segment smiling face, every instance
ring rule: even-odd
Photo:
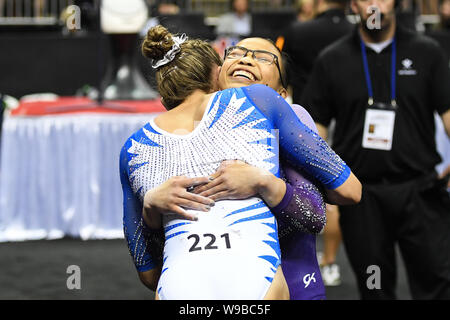
[[[250,51],[245,57],[235,59],[225,58],[219,76],[219,88],[224,89],[234,87],[240,87],[255,84],[263,84],[268,86],[279,92],[282,96],[286,95],[286,91],[281,84],[279,72],[275,63],[267,64],[254,60]],[[274,54],[277,58],[281,69],[282,67],[282,61],[281,56],[277,48],[270,42],[261,38],[248,38],[239,42],[237,46],[252,50],[264,50]]]

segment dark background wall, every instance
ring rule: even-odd
[[[0,92],[18,98],[27,94],[43,92],[50,92],[60,95],[74,95],[78,89],[85,85],[89,85],[98,88],[105,74],[111,53],[110,39],[102,33],[88,33],[76,36],[65,36],[59,32],[12,32],[10,33],[0,33]],[[148,82],[153,86],[153,72],[149,64],[139,53],[139,43],[135,43],[136,61]]]

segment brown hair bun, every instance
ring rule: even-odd
[[[163,59],[165,55],[172,47],[174,43],[172,39],[172,34],[164,27],[159,25],[149,29],[145,37],[141,47],[142,54],[146,57],[150,59],[157,60]]]
[[[141,50],[143,55],[150,60],[152,60],[152,67],[156,69],[155,77],[158,89],[164,105],[168,109],[172,109],[181,103],[191,94],[196,90],[201,90],[207,93],[212,92],[217,86],[215,79],[211,79],[213,67],[222,65],[222,61],[219,55],[216,51],[208,42],[197,39],[187,39],[184,34],[175,38],[165,27],[158,25],[149,30],[142,44]],[[169,51],[171,53],[170,57],[164,58]]]

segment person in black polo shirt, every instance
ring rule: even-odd
[[[317,61],[301,102],[324,131],[332,119],[337,119],[333,140],[334,149],[352,169],[363,184],[362,201],[358,205],[341,207],[340,223],[347,255],[357,279],[360,294],[363,299],[395,299],[396,266],[394,245],[398,244],[407,270],[411,294],[414,299],[450,299],[450,196],[446,189],[446,181],[439,179],[434,168],[441,161],[434,140],[435,129],[433,112],[437,111],[442,118],[447,134],[450,135],[450,74],[445,54],[434,40],[397,26],[395,14],[395,0],[351,0],[352,11],[360,15],[361,21],[352,34],[343,38],[323,51]]]

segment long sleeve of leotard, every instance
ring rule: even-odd
[[[159,231],[149,229],[142,219],[142,204],[133,192],[129,180],[129,170],[126,146],[121,149],[120,160],[120,176],[123,193],[123,221],[124,235],[127,242],[128,248],[136,268],[140,272],[150,270],[156,267],[161,261],[163,242],[163,236]]]
[[[307,179],[307,174],[296,171],[287,164],[281,161],[281,175],[286,184],[286,192],[281,202],[275,207],[271,209],[277,218],[279,224],[280,236],[286,235],[297,230],[314,234],[318,233],[325,227],[326,221],[326,216],[325,203],[321,192],[314,182],[312,178]],[[299,119],[309,128],[317,133],[317,129],[312,118],[304,108],[298,105],[291,105],[292,108]]]
[[[303,169],[313,177],[322,183],[327,189],[334,189],[340,186],[346,181],[350,174],[350,169],[345,163],[328,145],[318,134],[314,132],[299,120],[289,104],[279,95],[272,89],[264,85],[257,85],[241,88],[246,96],[251,100],[254,106],[258,108],[279,132],[279,143],[284,157],[297,169]]]

